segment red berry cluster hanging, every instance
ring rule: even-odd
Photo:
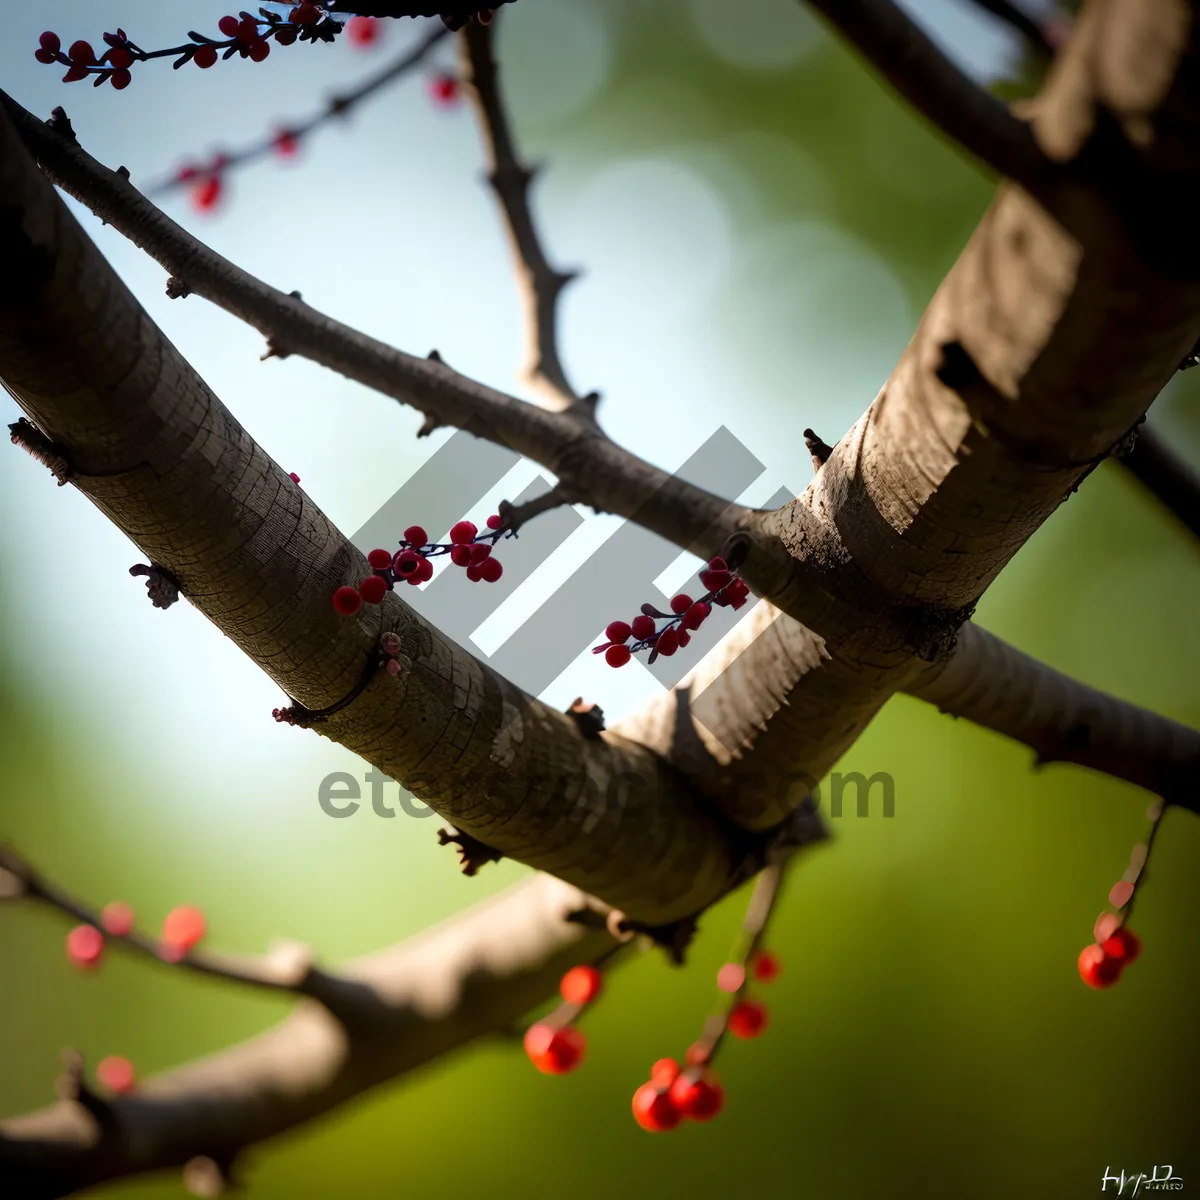
[[[415,525],[406,529],[395,554],[385,549],[374,549],[367,556],[374,573],[361,582],[357,588],[348,585],[340,587],[333,593],[332,602],[336,611],[347,616],[355,614],[364,603],[379,604],[396,583],[403,581],[415,586],[433,577],[432,558],[448,555],[454,565],[464,568],[468,579],[474,582],[497,582],[503,574],[502,564],[493,556],[493,547],[500,538],[516,536],[516,531],[503,529],[501,516],[494,514],[487,519],[487,530],[481,533],[474,523],[464,520],[457,523],[450,530],[448,544],[431,543],[424,528]]]
[[[545,1074],[565,1074],[575,1069],[583,1060],[586,1049],[586,1036],[573,1025],[582,1012],[598,998],[603,988],[603,978],[598,968],[590,963],[571,968],[563,977],[559,987],[564,1002],[546,1018],[530,1026],[525,1035],[523,1047],[536,1068]]]
[[[608,664],[613,667],[622,667],[638,652],[649,648],[648,663],[654,663],[659,656],[670,656],[690,643],[691,632],[697,631],[710,614],[713,605],[741,609],[751,592],[745,582],[731,571],[723,558],[714,557],[698,577],[706,592],[697,600],[682,592],[670,600],[671,613],[662,613],[650,604],[642,605],[641,613],[630,622],[615,620],[605,628],[605,642],[593,648],[593,654],[603,653]],[[660,619],[667,622],[660,627],[657,623]]]

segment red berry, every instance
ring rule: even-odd
[[[459,84],[457,79],[447,74],[439,74],[432,79],[429,84],[429,94],[436,105],[443,108],[451,108],[457,104],[459,92]]]
[[[1107,957],[1103,948],[1095,943],[1084,948],[1078,959],[1078,968],[1081,979],[1091,988],[1100,989],[1110,986],[1118,980],[1124,963],[1121,959]]]
[[[656,645],[659,654],[663,656],[672,656],[679,647],[679,635],[675,627],[668,627],[662,631],[657,640]]]
[[[631,652],[627,646],[623,645],[610,645],[605,652],[605,659],[608,665],[615,668],[619,668],[629,662],[632,656]]]
[[[638,640],[642,641],[654,635],[656,627],[654,619],[646,615],[642,614],[633,618],[631,625],[632,636]]]
[[[289,473],[289,477],[295,484],[300,484],[301,480],[298,474],[294,472]]]
[[[717,592],[730,583],[733,578],[732,574],[726,570],[714,570],[710,568],[700,572],[699,579],[708,592]]]
[[[766,1029],[768,1022],[768,1015],[766,1007],[758,1002],[750,1000],[741,1000],[734,1005],[729,1015],[728,1022],[729,1032],[738,1038],[749,1039],[757,1037]]]
[[[681,625],[686,630],[697,630],[711,612],[711,606],[705,602],[696,602],[684,613]]]
[[[234,16],[228,15],[221,18],[218,23],[219,30],[228,37],[234,37],[238,34],[239,26],[239,19]]]
[[[483,578],[481,566],[467,566],[466,573],[468,580],[475,582],[481,581]]]
[[[537,1069],[547,1074],[565,1074],[576,1068],[583,1059],[587,1041],[583,1034],[573,1027],[558,1028],[539,1022],[530,1027],[524,1038],[525,1051]]]
[[[679,1076],[672,1085],[669,1094],[673,1103],[683,1116],[699,1121],[707,1121],[718,1115],[724,1106],[725,1094],[720,1084],[707,1078],[692,1079],[687,1076]]]
[[[40,48],[55,56],[61,50],[61,41],[58,35],[51,31],[46,31],[41,34],[39,40]]]
[[[462,567],[469,567],[471,564],[471,547],[467,545],[456,545],[452,547],[450,555],[451,561],[456,565]]]
[[[503,572],[502,564],[496,558],[487,558],[479,567],[483,580],[487,582],[495,582],[499,580]]]
[[[68,52],[68,58],[76,65],[90,66],[95,63],[95,55],[91,43],[81,39],[72,44]]]
[[[262,38],[253,40],[249,45],[248,50],[248,54],[251,60],[255,62],[261,62],[269,55],[270,49],[270,45],[268,41]]]
[[[690,597],[685,594],[681,593],[674,596],[670,602],[670,607],[673,613],[677,615],[683,615],[692,605],[692,601]]]
[[[487,519],[486,524],[489,529],[495,530],[501,528],[501,517],[497,514],[492,514]]]
[[[292,158],[297,154],[299,147],[299,141],[297,135],[290,130],[282,129],[276,133],[273,142],[273,147],[279,156],[285,158]]]
[[[338,613],[345,616],[350,616],[358,611],[362,603],[362,597],[357,589],[349,586],[342,586],[335,590],[333,597],[333,606]]]
[[[191,193],[193,205],[200,211],[204,212],[213,210],[219,202],[224,190],[222,179],[217,175],[211,175],[194,185]]]
[[[56,53],[39,47],[34,53],[36,59],[40,62],[48,65],[57,61]]]
[[[729,994],[733,994],[739,991],[745,982],[745,969],[740,963],[724,963],[717,973],[717,985],[720,990]]]
[[[378,574],[369,576],[363,580],[358,589],[363,601],[369,604],[377,604],[381,603],[388,589],[386,581]]]
[[[486,543],[476,543],[469,546],[470,562],[471,565],[480,565],[491,555],[492,549],[491,545]]]
[[[433,564],[428,558],[422,557],[415,576],[416,583],[422,583],[432,578],[434,571]],[[409,582],[413,582],[412,577]]]
[[[365,48],[374,44],[381,35],[380,22],[374,18],[361,16],[355,16],[345,25],[345,32],[350,44],[360,48]]]
[[[778,959],[771,951],[761,950],[754,955],[752,963],[754,978],[761,982],[769,982],[775,980],[780,973],[781,967]]]
[[[162,939],[168,946],[186,951],[192,949],[205,935],[207,927],[205,916],[199,908],[189,905],[181,905],[172,910],[164,920]]]
[[[275,39],[279,45],[289,46],[294,43],[299,36],[299,30],[292,26],[286,25],[276,26]]]
[[[212,44],[205,44],[198,47],[193,56],[193,60],[197,67],[204,69],[208,69],[217,63],[218,55],[217,49]]]
[[[426,530],[417,524],[404,529],[403,540],[411,546],[415,548],[422,548],[428,544],[429,540]]]
[[[726,560],[720,556],[715,556],[707,563],[708,569],[716,571],[724,571],[728,569]]]
[[[632,633],[632,628],[628,623],[618,620],[610,623],[605,630],[605,635],[608,640],[614,643],[623,643],[628,641]]]
[[[236,33],[238,40],[247,45],[258,39],[258,23],[254,18],[246,17],[238,22]]]
[[[684,629],[680,628],[678,632],[678,645],[682,648],[690,644],[690,634]]]
[[[680,1123],[682,1115],[672,1100],[668,1091],[659,1089],[652,1083],[645,1083],[634,1092],[632,1103],[632,1110],[636,1121],[644,1129],[651,1132],[660,1132],[672,1130]]]
[[[81,924],[72,929],[68,934],[66,940],[67,955],[72,964],[80,969],[92,969],[98,965],[103,955],[104,939],[100,931],[91,925]]]
[[[311,3],[305,2],[295,7],[289,15],[289,21],[296,24],[305,25],[311,25],[317,23],[320,19],[320,14],[315,5]]]
[[[418,569],[423,556],[410,548],[406,548],[397,552],[392,561],[392,568],[398,576],[405,577],[413,575]]]
[[[381,570],[390,568],[392,561],[392,554],[385,549],[380,548],[371,550],[367,557],[368,562],[373,569],[377,570]]]
[[[1122,926],[1115,930],[1113,934],[1102,943],[1102,949],[1106,958],[1121,962],[1122,966],[1131,964],[1141,953],[1141,939],[1132,931]]]
[[[652,1065],[650,1073],[650,1081],[657,1087],[669,1088],[680,1074],[680,1068],[678,1062],[672,1058],[667,1057],[658,1060]]]
[[[472,522],[464,520],[455,524],[450,531],[450,541],[455,544],[467,544],[473,542],[478,532],[477,528]]]
[[[129,905],[122,902],[111,902],[102,909],[100,916],[100,921],[104,928],[110,935],[124,937],[132,931],[134,923],[134,914],[132,909]]]
[[[134,61],[134,55],[126,48],[122,46],[111,49],[107,54],[108,65],[116,69],[126,69],[130,67]]]
[[[109,1056],[99,1062],[96,1069],[96,1075],[101,1084],[114,1093],[128,1093],[134,1088],[136,1073],[132,1063],[126,1058],[119,1056]]]
[[[572,968],[565,973],[560,984],[560,992],[566,1002],[577,1005],[585,1005],[594,1001],[602,989],[603,981],[600,971],[592,965],[582,964]]]
[[[86,67],[80,64],[74,64],[68,70],[63,77],[63,82],[75,82],[86,78],[90,75]]]
[[[118,69],[111,72],[110,78],[110,82],[113,88],[117,90],[122,90],[130,84],[132,76],[129,70],[125,69]]]

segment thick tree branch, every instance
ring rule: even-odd
[[[1153,429],[1143,425],[1138,431],[1132,450],[1117,460],[1169,511],[1193,534],[1200,538],[1200,478],[1184,459],[1175,452],[1164,438]]]
[[[1066,761],[1085,766],[1141,786],[1171,803],[1200,813],[1200,732],[1094,689],[1054,670],[1010,646],[973,624],[962,629],[954,654],[948,661],[931,667],[905,689],[943,711],[1001,733],[1033,748],[1038,765]]]
[[[473,100],[481,130],[489,182],[501,211],[514,261],[525,318],[528,347],[526,378],[543,392],[554,407],[574,410],[589,419],[594,415],[595,393],[583,398],[570,386],[559,353],[557,309],[561,292],[574,276],[554,269],[548,261],[536,228],[529,201],[529,188],[536,174],[519,160],[500,85],[499,70],[493,52],[495,21],[487,25],[469,23],[460,34],[462,73]]]

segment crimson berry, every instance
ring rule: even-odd
[[[757,1037],[766,1029],[768,1022],[767,1008],[761,1003],[750,1000],[741,1000],[736,1003],[730,1012],[728,1020],[728,1029],[734,1036],[744,1039],[751,1039]]]
[[[632,656],[631,652],[627,646],[618,644],[609,646],[605,652],[605,659],[609,666],[615,667],[620,667],[629,662]]]
[[[1132,931],[1122,926],[1114,931],[1101,945],[1106,958],[1120,962],[1123,966],[1132,963],[1141,953],[1141,939]]]
[[[464,520],[455,524],[450,531],[450,541],[455,544],[467,544],[472,543],[478,532],[477,528],[472,522]]]
[[[118,69],[127,69],[134,63],[134,55],[125,47],[122,46],[111,49],[108,53],[108,64],[112,67]]]
[[[1109,987],[1117,981],[1124,965],[1123,960],[1106,956],[1104,949],[1099,945],[1093,944],[1084,948],[1078,959],[1078,968],[1081,979],[1090,987],[1097,989]]]
[[[605,635],[608,640],[614,643],[623,643],[628,641],[632,633],[632,627],[627,623],[619,620],[609,623],[605,630]]]
[[[194,63],[201,69],[207,69],[213,66],[217,62],[218,56],[217,48],[210,44],[205,44],[198,47],[193,56]]]
[[[686,630],[697,630],[711,612],[711,606],[705,602],[696,602],[684,613],[681,625]]]
[[[656,627],[653,618],[642,614],[633,618],[631,625],[631,633],[637,640],[642,641],[654,635]]]
[[[193,205],[200,211],[205,212],[213,210],[219,202],[224,190],[223,182],[219,176],[211,175],[195,185],[191,194]]]
[[[473,582],[477,582],[483,580],[482,569],[480,566],[471,565],[467,567],[466,572],[467,579]]]
[[[447,74],[440,74],[432,78],[429,84],[429,93],[434,103],[440,107],[447,108],[453,107],[457,104],[459,92],[459,81],[454,77]]]
[[[40,62],[47,65],[54,63],[57,59],[56,53],[39,47],[34,53],[36,59]]]
[[[489,529],[496,530],[501,527],[501,517],[497,514],[492,514],[487,519],[486,524]]]
[[[41,34],[39,40],[40,48],[55,56],[61,49],[61,41],[58,35],[51,31],[46,31]]]
[[[733,994],[739,991],[745,982],[745,969],[741,964],[732,962],[723,964],[717,974],[717,985],[720,990],[729,994]]]
[[[398,576],[408,576],[416,572],[423,557],[411,548],[406,548],[397,552],[392,561],[392,568]]]
[[[377,604],[381,603],[387,591],[387,582],[378,574],[369,576],[363,580],[358,589],[363,601],[369,604]]]
[[[687,1076],[679,1076],[671,1086],[669,1096],[684,1117],[703,1122],[711,1119],[718,1115],[724,1106],[725,1096],[724,1090],[720,1084],[708,1078],[691,1079]]]
[[[595,1000],[602,990],[603,980],[600,970],[589,964],[582,964],[572,968],[565,973],[560,984],[560,992],[566,1002],[577,1005],[586,1005]]]
[[[360,48],[365,48],[374,44],[381,35],[380,22],[374,18],[361,16],[355,16],[345,25],[345,31],[350,44]]]
[[[63,82],[75,82],[87,78],[89,74],[88,70],[83,64],[74,64],[68,70],[63,77]]]
[[[404,529],[403,540],[411,546],[418,548],[423,547],[428,544],[429,539],[425,528],[418,525],[414,525]]]
[[[258,23],[254,18],[246,17],[238,22],[236,33],[237,38],[242,42],[248,45],[252,42],[258,39]]]
[[[164,921],[162,939],[168,946],[179,949],[185,952],[193,948],[205,935],[207,929],[206,918],[199,908],[189,905],[181,905],[170,911]]]
[[[483,543],[477,543],[469,546],[470,560],[470,565],[481,565],[491,554],[492,548],[489,544]]]
[[[296,484],[300,484],[301,480],[298,474],[294,472],[289,473],[289,478]]]
[[[726,560],[720,556],[715,556],[707,563],[708,569],[716,571],[723,571],[728,570],[728,566]]]
[[[385,549],[374,549],[369,552],[367,558],[368,562],[373,569],[377,570],[381,570],[390,568],[392,561],[392,554]]]
[[[669,1091],[661,1090],[652,1083],[645,1083],[634,1092],[632,1103],[632,1111],[636,1121],[644,1129],[651,1132],[661,1132],[673,1130],[681,1122],[682,1114],[671,1098]]]
[[[294,43],[299,36],[299,30],[293,26],[287,25],[275,26],[275,38],[279,45],[289,46]]]
[[[675,627],[667,627],[659,636],[655,645],[660,655],[670,656],[675,653],[679,645],[679,635]]]
[[[575,1069],[583,1059],[587,1041],[580,1031],[570,1026],[558,1028],[539,1022],[531,1026],[524,1037],[524,1048],[536,1068],[546,1074],[565,1074]]]
[[[717,592],[729,584],[733,578],[732,574],[726,570],[715,570],[711,568],[700,572],[699,577],[701,584],[710,592]]]
[[[651,1068],[650,1075],[650,1082],[658,1087],[669,1088],[680,1074],[680,1068],[678,1062],[672,1058],[666,1057],[655,1061]]]
[[[345,616],[350,616],[358,611],[362,603],[362,596],[356,588],[349,586],[342,586],[335,590],[332,600],[333,606],[338,613]]]
[[[678,632],[678,645],[682,648],[687,646],[690,642],[690,634],[684,629],[680,628]]]
[[[681,593],[674,596],[670,602],[670,606],[673,613],[677,615],[683,615],[692,605],[692,601],[690,597],[685,594]]]
[[[761,950],[755,954],[752,963],[754,978],[761,982],[771,982],[779,976],[781,968],[778,958],[771,951]]]
[[[249,44],[248,53],[251,60],[255,62],[261,62],[269,55],[270,49],[270,45],[268,41],[260,38],[253,41]]]
[[[298,152],[299,142],[296,134],[289,130],[284,129],[277,132],[273,140],[273,146],[279,157],[288,158],[294,157]]]
[[[68,58],[76,65],[90,66],[95,63],[95,55],[91,44],[85,40],[79,39],[72,44],[68,52]]]
[[[134,914],[132,909],[129,905],[122,902],[111,902],[102,909],[100,916],[101,923],[106,931],[113,936],[126,936],[131,932],[134,924]]]
[[[219,30],[228,37],[234,37],[238,34],[239,28],[239,21],[237,17],[230,15],[222,17],[218,23]]]
[[[122,90],[130,84],[132,76],[130,71],[122,68],[113,71],[110,76],[110,82],[113,88],[117,90]]]
[[[97,1078],[106,1088],[115,1093],[128,1093],[134,1088],[136,1073],[132,1063],[126,1058],[119,1056],[108,1056],[99,1062],[96,1069]]]
[[[456,545],[452,547],[450,555],[451,561],[456,565],[462,567],[469,567],[471,564],[471,547],[467,545]]]
[[[320,19],[320,14],[315,5],[308,2],[304,2],[295,7],[289,15],[289,21],[296,24],[305,25],[311,25],[317,23]]]
[[[434,571],[433,565],[428,558],[422,557],[420,563],[414,576],[411,576],[409,582],[419,584],[427,581],[432,578]]]
[[[81,924],[72,929],[68,934],[66,940],[67,955],[72,964],[80,969],[91,969],[97,967],[103,955],[104,939],[100,931],[91,925]]]
[[[483,580],[489,582],[495,582],[499,580],[503,572],[502,564],[496,558],[487,558],[479,567]]]

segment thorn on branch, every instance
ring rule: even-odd
[[[56,106],[52,111],[50,118],[46,122],[47,127],[56,134],[68,141],[77,143],[77,137],[69,118],[62,106]]]
[[[116,174],[124,181],[128,182],[130,178],[130,173],[128,168],[123,165],[119,165],[116,169]]]
[[[500,861],[504,856],[498,851],[466,833],[460,832],[452,832],[443,828],[438,831],[439,846],[453,844],[457,846],[462,872],[467,877],[475,876],[481,868],[488,863]]]
[[[267,343],[267,348],[264,353],[260,356],[260,362],[273,358],[284,359],[291,355],[291,351],[285,349],[277,342],[273,338],[268,338]]]
[[[438,429],[442,427],[441,423],[432,415],[426,415],[424,420],[418,431],[416,437],[421,438],[429,436]]]
[[[814,468],[814,472],[819,471],[833,452],[833,448],[826,443],[810,428],[806,428],[803,432],[806,446],[812,456]]]
[[[567,715],[572,718],[583,737],[590,739],[598,739],[600,734],[605,728],[605,723],[603,711],[599,706],[589,701],[584,701],[582,697],[577,697],[566,711]]]
[[[60,487],[71,481],[75,475],[75,471],[66,454],[65,449],[48,437],[25,417],[9,425],[11,442],[23,448],[35,459],[51,471]]]
[[[698,918],[694,916],[685,917],[664,925],[647,925],[619,915],[615,923],[609,923],[620,933],[642,935],[666,951],[670,960],[674,965],[681,966],[685,963],[686,952],[694,938],[698,928]]]
[[[523,525],[544,512],[572,503],[571,493],[559,483],[542,495],[534,498],[521,506],[513,506],[508,500],[502,500],[498,506],[498,512],[501,522],[500,529],[515,535]]]
[[[158,565],[136,564],[129,569],[129,574],[134,577],[143,576],[147,577],[146,586],[148,595],[155,608],[167,609],[180,599],[181,586],[176,577],[167,569]]]

